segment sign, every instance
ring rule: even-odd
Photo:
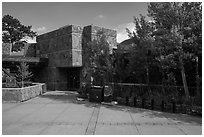
[[[16,78],[12,76],[8,77],[6,77],[6,87],[16,87]]]

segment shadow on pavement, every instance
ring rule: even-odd
[[[42,99],[43,98],[51,99],[52,100],[57,102],[55,103],[67,103],[82,104],[86,106],[87,107],[94,107],[98,104],[90,102],[87,99],[83,101],[79,101],[78,102],[77,97],[79,94],[75,91],[70,91],[72,92],[68,91],[50,91],[52,92],[47,92],[40,96],[38,97]]]
[[[127,106],[113,105],[100,105],[108,109],[110,109],[116,111],[122,111],[129,112],[132,114],[138,113],[146,117],[147,118],[167,118],[170,120],[171,120],[183,123],[187,123],[191,124],[202,125],[202,119],[201,117],[197,117],[184,114],[178,114],[163,112],[157,111],[153,111],[148,109],[136,108]],[[78,101],[77,98],[78,94],[77,92],[63,91],[55,91],[53,92],[48,92],[38,97],[41,98],[47,98],[57,102],[58,103],[71,103],[84,105],[86,107],[94,107],[99,105],[100,104],[89,102],[87,98],[83,101]]]

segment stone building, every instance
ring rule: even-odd
[[[35,76],[34,77],[34,81],[42,82],[47,84],[48,90],[69,90],[78,89],[80,86],[84,61],[83,60],[83,54],[83,49],[86,48],[88,42],[94,40],[99,36],[98,32],[103,32],[104,36],[105,34],[110,47],[110,51],[114,47],[116,47],[116,31],[96,26],[90,25],[85,27],[73,25],[67,25],[56,30],[37,36],[36,43],[35,45],[31,44],[36,48],[32,48],[35,53],[32,58],[39,59],[39,64],[45,64],[38,67],[34,67],[33,71]],[[6,64],[6,59],[8,63],[8,56],[3,59],[3,64]],[[40,61],[47,59],[47,62]],[[29,53],[29,50],[25,51]],[[3,65],[3,67],[5,66],[7,65]],[[23,57],[26,58],[26,56]]]

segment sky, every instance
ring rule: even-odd
[[[2,16],[8,14],[16,18],[24,25],[32,25],[32,29],[37,32],[38,35],[54,30],[66,25],[75,25],[86,26],[92,24],[98,26],[116,30],[117,32],[117,42],[119,43],[128,38],[126,28],[129,28],[132,32],[134,29],[134,23],[133,25],[134,17],[139,17],[140,14],[147,15],[147,3],[139,2],[75,2],[77,3],[71,2],[2,2]],[[32,40],[29,42],[33,42],[36,40]]]

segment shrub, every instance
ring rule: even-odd
[[[32,72],[29,71],[28,68],[29,70],[29,65],[26,64],[28,63],[22,62],[21,61],[20,65],[17,65],[18,70],[17,71],[16,77],[17,81],[19,81],[21,83],[21,87],[24,87],[25,86],[25,82],[29,82],[31,77],[33,76]]]

